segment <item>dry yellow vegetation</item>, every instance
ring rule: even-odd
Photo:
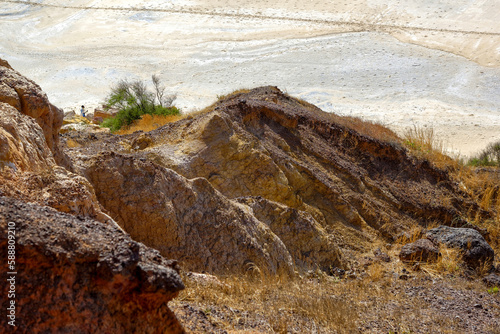
[[[133,133],[137,131],[141,131],[148,132],[156,129],[166,124],[177,121],[186,117],[183,115],[170,115],[166,116],[145,114],[138,120],[134,122],[129,126],[123,128],[114,133],[121,135],[129,134]]]
[[[446,308],[450,305],[469,305],[472,299],[478,300],[494,314],[500,315],[500,309],[496,307],[494,296],[487,295],[481,282],[462,279],[456,276],[456,254],[449,254],[435,267],[411,273],[408,279],[402,279],[400,262],[387,263],[375,262],[367,268],[366,274],[354,279],[340,279],[316,273],[293,279],[281,276],[271,277],[222,277],[204,280],[194,279],[187,274],[183,278],[186,288],[170,305],[185,327],[192,333],[217,332],[222,329],[230,333],[454,333],[466,331],[464,324],[455,316],[451,317]],[[482,324],[481,332],[500,333],[494,326]],[[185,310],[190,310],[189,316]]]
[[[466,192],[480,205],[481,209],[492,213],[492,216],[486,218],[481,216],[479,211],[471,212],[468,218],[470,222],[488,230],[490,237],[489,242],[496,254],[500,254],[500,169],[493,167],[481,167],[469,166],[457,158],[452,158],[445,154],[443,142],[437,139],[433,129],[429,128],[425,129],[415,127],[408,130],[404,135],[403,143],[415,156],[426,159],[436,166],[449,172],[454,179],[461,185],[462,190]],[[438,199],[442,201],[448,201],[452,199]]]

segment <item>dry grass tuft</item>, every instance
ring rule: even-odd
[[[461,183],[463,190],[469,194],[479,205],[481,209],[492,213],[492,217],[486,218],[482,217],[478,212],[470,212],[469,216],[469,220],[473,223],[481,227],[486,228],[489,233],[489,243],[498,255],[500,251],[500,172],[498,168],[489,170],[482,170],[475,167],[464,166],[455,173],[455,178]]]
[[[178,121],[186,117],[185,115],[170,115],[166,116],[145,114],[138,120],[134,122],[129,126],[122,128],[115,133],[121,135],[130,134],[137,131],[141,131],[148,132],[156,129],[166,124]]]
[[[386,271],[385,267],[380,263],[375,263],[368,267],[367,272],[369,276],[372,281],[379,281],[383,279],[385,277]]]
[[[228,94],[223,95],[219,95],[217,96],[217,100],[219,101],[227,99],[232,98],[238,95],[248,93],[252,90],[244,88],[243,89],[239,89]]]
[[[433,128],[418,128],[415,126],[412,128],[408,128],[404,135],[403,143],[415,156],[426,159],[434,164],[436,167],[449,170],[455,170],[459,168],[459,162],[445,154],[445,146],[442,140],[437,139]]]
[[[432,276],[437,277],[441,277],[448,274],[456,275],[462,273],[464,268],[461,266],[462,262],[462,255],[459,250],[450,248],[442,247],[440,250],[441,255],[436,263],[426,263],[421,265],[421,269]]]
[[[332,278],[322,278],[324,280],[292,279],[282,275],[274,276],[253,275],[252,277],[244,277],[240,276],[221,278],[219,283],[208,285],[192,279],[188,276],[182,278],[187,288],[177,298],[178,302],[186,301],[192,303],[200,303],[204,305],[221,305],[235,309],[242,309],[252,314],[258,314],[265,318],[270,327],[268,331],[278,333],[310,331],[312,326],[317,325],[321,327],[345,333],[356,331],[358,315],[353,304],[348,301],[338,297],[334,290],[335,284]],[[330,283],[328,285],[324,279],[328,279]]]
[[[394,144],[398,144],[401,143],[401,138],[394,132],[385,126],[376,122],[368,121],[357,117],[347,116],[341,116],[331,113],[322,112],[322,116],[328,120],[338,124],[342,126],[355,131],[361,134],[375,139],[380,141],[387,142]],[[317,108],[311,105],[309,109],[318,113]],[[300,100],[298,101],[305,106],[307,106],[303,104],[308,104],[307,102]]]
[[[476,297],[485,292],[481,281],[471,281],[463,279],[456,275],[459,255],[453,250],[443,249],[443,259],[432,267],[424,267],[425,271],[413,272],[407,280],[402,280],[392,273],[401,271],[391,263],[372,264],[364,279],[340,280],[316,273],[307,277],[290,278],[282,276],[267,277],[257,276],[250,278],[244,275],[240,276],[200,280],[183,277],[186,288],[170,305],[176,313],[188,309],[202,315],[198,317],[184,317],[181,321],[196,333],[213,332],[198,324],[206,319],[218,330],[234,333],[402,333],[448,333],[467,332],[471,327],[467,324],[454,321],[457,317],[450,318],[449,309],[443,311],[443,305],[469,305],[478,301],[489,309],[494,303],[493,297]],[[444,273],[450,273],[454,279],[444,280]],[[479,319],[475,326],[482,324]],[[463,315],[458,310],[455,315]]]
[[[348,116],[344,116],[341,120],[337,122],[360,133],[368,136],[378,140],[393,143],[399,143],[400,139],[398,135],[383,125],[375,122],[363,120],[359,118]]]
[[[77,142],[75,140],[69,139],[68,139],[66,142],[67,147],[70,148],[77,148],[82,146]]]

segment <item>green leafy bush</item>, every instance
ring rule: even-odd
[[[165,89],[160,80],[156,75],[152,75],[152,80],[154,89],[150,91],[145,83],[141,81],[136,81],[130,82],[126,80],[122,80],[117,84],[111,88],[111,92],[105,101],[108,108],[116,108],[120,110],[115,117],[107,119],[100,125],[109,128],[112,132],[116,131],[125,126],[129,126],[136,120],[140,119],[142,115],[146,114],[167,116],[168,115],[176,115],[180,113],[179,109],[172,105],[175,95],[165,95]]]
[[[468,162],[469,165],[474,166],[500,166],[500,141],[492,143],[486,147],[486,149],[481,152],[478,156],[471,158]]]

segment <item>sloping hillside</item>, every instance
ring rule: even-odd
[[[208,112],[170,124],[149,133],[137,133],[94,141],[81,141],[85,146],[67,150],[81,174],[91,182],[103,207],[134,238],[160,250],[164,255],[177,258],[188,268],[199,271],[206,270],[219,273],[244,267],[249,261],[265,271],[275,272],[282,266],[288,271],[319,267],[326,271],[336,267],[348,268],[355,256],[373,249],[374,245],[395,241],[401,233],[415,226],[433,223],[460,226],[467,225],[467,215],[489,216],[444,171],[434,167],[427,161],[412,156],[396,140],[396,136],[385,129],[384,136],[393,142],[377,139],[350,128],[348,123],[304,102],[291,98],[274,87],[262,87],[223,99]],[[379,128],[371,131],[374,137],[384,131]]]

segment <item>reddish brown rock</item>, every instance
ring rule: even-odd
[[[404,245],[401,250],[399,256],[400,260],[404,262],[432,262],[437,260],[440,253],[438,247],[429,240],[427,239],[420,239],[414,242]]]
[[[44,207],[0,196],[0,246],[2,257],[6,262],[8,244],[15,246],[15,261],[12,268],[14,280],[15,297],[11,298],[4,291],[1,296],[1,303],[5,312],[7,304],[15,300],[15,328],[8,325],[5,313],[0,319],[0,327],[18,333],[41,333],[45,332],[70,333],[183,333],[182,328],[166,304],[184,288],[174,261],[163,259],[158,252],[134,241],[120,230],[93,220],[81,219]],[[9,229],[15,233],[8,234]]]

